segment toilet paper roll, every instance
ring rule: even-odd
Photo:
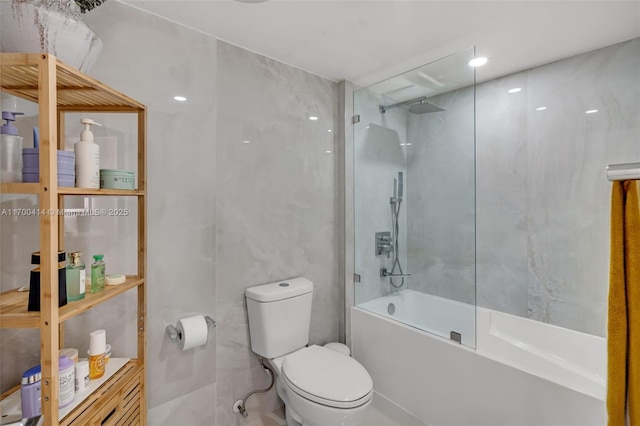
[[[197,315],[191,317],[185,318],[178,321],[176,328],[178,332],[178,345],[181,350],[187,350],[207,343],[208,337],[208,327],[205,319],[203,315]]]

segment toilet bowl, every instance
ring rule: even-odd
[[[247,288],[245,294],[247,301],[248,316],[252,351],[267,360],[276,374],[276,390],[285,405],[287,426],[356,426],[371,403],[373,391],[373,384],[370,376],[364,367],[349,355],[349,349],[344,345],[332,342],[324,347],[314,345],[308,346],[309,340],[313,286],[310,280],[300,277],[278,282]]]
[[[373,385],[370,376],[361,364],[349,356],[324,347],[313,345],[269,361],[276,372],[276,387],[279,397],[284,401],[288,426],[331,426],[336,425],[355,426],[366,411],[371,402],[373,393],[372,389]]]

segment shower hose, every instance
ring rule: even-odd
[[[404,274],[402,268],[399,258],[399,215],[401,207],[401,200],[391,204],[392,228],[394,235],[393,234],[394,252],[394,258],[390,274],[393,275],[397,273],[401,275]],[[404,285],[405,277],[399,278],[401,279],[400,284],[395,284],[393,276],[389,277],[391,285],[395,288],[400,288]]]

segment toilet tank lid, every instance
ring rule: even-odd
[[[266,284],[250,287],[245,290],[245,294],[247,298],[258,302],[270,302],[287,299],[309,293],[313,291],[313,284],[309,279],[302,277],[297,277]]]

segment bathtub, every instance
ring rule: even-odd
[[[375,391],[430,426],[584,426],[605,424],[606,339],[527,319],[410,290],[405,290],[351,308],[352,351],[355,358],[365,366],[373,378]],[[436,334],[448,336],[450,331],[460,332],[462,344]]]

